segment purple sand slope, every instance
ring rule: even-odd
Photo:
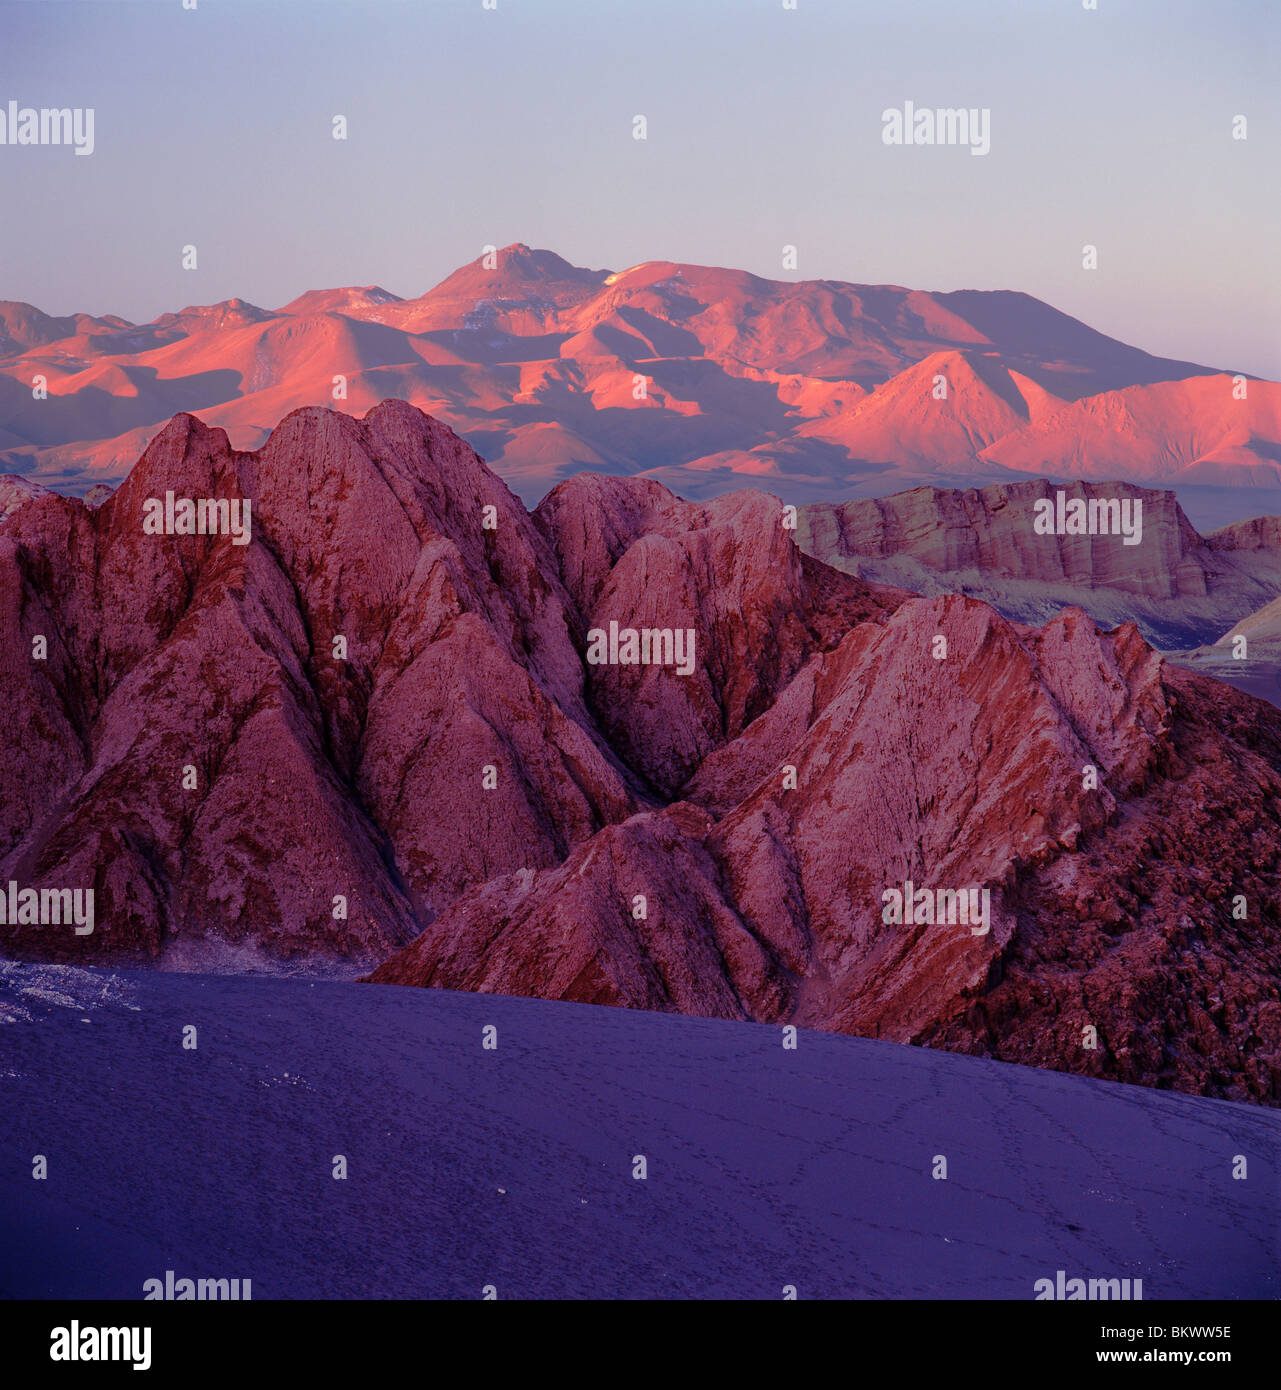
[[[500,1297],[779,1297],[793,1284],[801,1297],[1031,1297],[1038,1277],[1142,1278],[1144,1298],[1281,1295],[1281,1119],[1266,1111],[855,1038],[803,1032],[790,1052],[779,1028],[511,998],[284,978],[181,975],[0,964],[0,1297],[139,1298],[149,1277],[252,1279],[253,1297],[479,1297],[492,1284]],[[32,1179],[33,1155],[48,1157],[48,1179]],[[482,1049],[484,1025],[498,1027],[498,1049]],[[197,1051],[180,1046],[186,1024],[198,1028]],[[1232,1179],[1235,1154],[1248,1158],[1247,1180]],[[947,1156],[947,1180],[930,1177],[938,1154]],[[633,1178],[634,1155],[646,1156],[648,1178]],[[337,1154],[347,1157],[348,1178],[332,1177]]]

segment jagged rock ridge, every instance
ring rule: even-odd
[[[2,928],[10,952],[66,959],[148,956],[167,962],[189,940],[253,947],[269,956],[381,961],[373,979],[828,1027],[1211,1094],[1275,1102],[1281,1070],[1276,822],[1281,799],[1281,714],[1213,681],[1169,667],[1131,624],[1103,633],[1078,609],[1031,628],[964,594],[918,597],[839,572],[797,549],[784,507],[760,492],[685,503],[651,480],[579,476],[557,487],[532,517],[460,439],[404,402],[386,401],[361,421],[311,407],[286,418],[258,453],[243,453],[189,415],[175,418],[112,496],[95,509],[53,494],[30,497],[0,526],[0,653],[16,713],[0,734],[7,773],[0,808],[0,880],[38,887],[92,886],[99,901],[94,935],[23,923]],[[252,501],[252,537],[147,534],[148,503],[166,496]],[[690,667],[589,662],[591,634],[609,627],[694,633]],[[972,890],[982,921],[886,919],[886,893],[911,884],[930,895]]]

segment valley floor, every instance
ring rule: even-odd
[[[253,1298],[479,1298],[488,1284],[503,1298],[781,1298],[790,1284],[801,1298],[1030,1298],[1039,1278],[1142,1278],[1144,1299],[1281,1296],[1281,1118],[1271,1112],[855,1038],[802,1032],[788,1051],[779,1028],[511,998],[286,978],[246,978],[0,964],[0,1297],[141,1298],[149,1278],[252,1279]],[[47,1179],[32,1180],[34,1155],[47,1157]],[[1247,1156],[1248,1178],[1233,1180],[1235,1155]],[[497,1048],[481,1046],[486,1025],[497,1027]],[[187,1026],[196,1028],[196,1050],[182,1048]],[[346,1158],[346,1179],[333,1177],[336,1155]],[[942,1154],[948,1178],[931,1176]]]

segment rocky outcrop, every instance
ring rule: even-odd
[[[449,428],[394,400],[359,421],[314,407],[288,416],[256,454],[232,450],[224,433],[180,415],[158,436],[121,487],[97,507],[52,494],[29,497],[0,526],[0,659],[15,716],[0,726],[0,885],[95,892],[95,930],[7,919],[0,940],[14,956],[192,964],[203,948],[375,968],[374,980],[829,1028],[1252,1101],[1281,1100],[1277,875],[1281,868],[1281,712],[1165,662],[1131,623],[1104,632],[1079,608],[1029,626],[964,593],[913,596],[825,564],[796,547],[789,511],[761,492],[686,503],[652,480],[581,475],[554,489],[533,517]],[[984,521],[978,537],[949,522],[933,551],[910,501],[850,519],[843,534],[890,559],[910,548],[941,562],[1028,563],[1006,499],[967,495],[937,504]],[[157,534],[146,518],[175,511],[170,497],[252,505],[236,534]],[[1190,563],[1205,548],[1171,516],[1170,545]],[[628,659],[616,637],[647,631],[652,661]],[[1098,558],[1054,546],[1063,573]],[[662,633],[688,633],[683,668]]]
[[[1017,621],[1041,622],[1066,605],[1080,606],[1108,627],[1132,617],[1148,640],[1167,649],[1185,649],[1217,638],[1242,617],[1281,593],[1281,545],[1273,517],[1242,523],[1203,537],[1192,527],[1172,492],[1111,482],[1054,483],[1041,479],[966,489],[920,488],[882,498],[799,507],[798,545],[825,563],[874,582],[896,584],[924,594],[956,590],[983,598]],[[1097,507],[1100,525],[1128,524],[1133,544],[1115,530],[1080,534],[1038,531],[1037,507],[1056,506],[1061,493],[1065,510],[1074,503]]]
[[[465,887],[512,868],[558,863],[572,843],[635,809],[626,773],[595,730],[584,703],[582,670],[554,560],[522,506],[450,430],[394,401],[359,422],[314,408],[287,418],[258,455],[233,452],[222,433],[180,416],[157,438],[123,486],[97,510],[55,495],[28,501],[0,532],[5,602],[0,650],[22,719],[5,724],[0,876],[31,886],[94,886],[99,929],[83,943],[42,927],[3,929],[12,946],[75,957],[133,949],[155,954],[179,933],[257,940],[279,955],[323,950],[368,958],[404,940]],[[171,492],[180,498],[248,499],[253,538],[144,534],[145,506]]]
[[[1276,905],[1266,888],[1281,867],[1281,838],[1252,835],[1281,814],[1281,715],[1164,664],[1131,626],[1101,634],[1083,613],[1068,611],[1040,630],[1021,628],[976,601],[957,596],[902,604],[888,621],[857,624],[835,648],[813,656],[742,736],[707,756],[678,803],[601,832],[550,873],[507,878],[470,893],[370,977],[379,982],[498,992],[799,1024],[943,1046],[1097,1075],[1272,1103],[1281,1098]],[[972,888],[988,895],[987,921],[885,921],[885,892],[911,882],[919,890]],[[1202,974],[1193,967],[1198,948],[1215,958]],[[1182,995],[1172,1011],[1162,1001],[1176,984]]]
[[[1017,925],[986,990],[950,1019],[923,1031],[920,1040],[930,1045],[1114,1079],[1275,1105],[1281,1100],[1281,945],[1276,902],[1281,863],[1281,720],[1274,710],[1218,682],[1168,664],[1161,677],[1172,716],[1162,751],[1163,773],[1143,784],[1108,831],[1021,882],[1005,901]]]
[[[11,474],[0,474],[0,521],[11,515],[21,506],[34,497],[48,494],[50,490],[26,478]]]
[[[835,642],[855,622],[881,616],[906,594],[876,593],[863,582],[841,578],[804,557],[793,542],[783,506],[761,491],[729,494],[701,507],[681,500],[653,481],[582,474],[554,489],[534,513],[557,556],[560,576],[590,631],[607,632],[612,622],[620,629],[686,631],[691,637],[690,670],[674,679],[671,665],[603,664],[588,666],[588,691],[595,713],[616,749],[664,795],[674,794],[712,751],[732,741],[769,706],[814,651]]]

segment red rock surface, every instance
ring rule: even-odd
[[[549,874],[493,882],[467,896],[371,977],[376,981],[508,993],[784,1022],[941,1046],[1073,1071],[1273,1104],[1281,1098],[1277,915],[1268,887],[1281,867],[1281,716],[1235,692],[1165,665],[1130,627],[1102,635],[1083,614],[1067,612],[1040,631],[1016,627],[980,603],[960,598],[906,602],[888,623],[857,625],[835,650],[815,655],[765,715],[706,761],[678,804],[600,833]],[[884,924],[881,891],[906,880],[936,886],[982,885],[992,890],[991,932],[975,936],[965,926]],[[1083,789],[1084,767],[1099,768],[1099,789]],[[934,635],[948,637],[948,659],[932,657]],[[1245,895],[1248,918],[1234,920],[1231,898]],[[796,767],[796,789],[782,789],[783,767]],[[635,895],[645,895],[645,920],[635,920]],[[1086,1025],[1097,1029],[1097,1048],[1084,1047]]]
[[[372,979],[804,1025],[936,1045],[1086,1073],[1272,1104],[1281,1099],[1281,951],[1275,889],[1281,858],[1281,712],[1164,662],[1129,624],[1105,633],[1077,609],[1029,627],[961,594],[918,598],[843,574],[800,552],[778,501],[758,492],[685,503],[651,480],[584,476],[562,483],[532,516],[449,428],[392,400],[359,421],[313,408],[287,417],[258,454],[233,451],[222,432],[180,415],[157,438],[122,486],[95,510],[57,495],[30,496],[0,526],[0,655],[13,716],[1,726],[0,882],[96,888],[98,930],[88,939],[54,927],[2,928],[10,953],[66,959],[161,957],[190,939],[250,946],[268,956],[381,961]],[[143,535],[142,502],[164,494],[252,498],[254,540]],[[609,623],[695,629],[695,670],[586,664],[587,633]],[[909,880],[918,887],[987,890],[991,925],[884,922],[882,893]],[[32,660],[34,636],[48,637],[48,659]],[[332,917],[333,895],[348,897],[349,917]]]
[[[407,938],[466,886],[512,868],[557,863],[573,843],[634,809],[624,772],[593,727],[583,700],[583,675],[553,557],[522,506],[453,433],[403,403],[389,402],[361,422],[313,408],[286,419],[258,455],[232,452],[223,433],[180,416],[157,438],[121,488],[97,510],[52,494],[25,503],[0,532],[5,602],[0,648],[17,718],[4,724],[3,876],[31,885],[94,884],[100,929],[82,943],[38,928],[19,929],[23,946],[72,957],[137,948],[154,954],[177,933],[255,940],[277,954],[322,950],[374,957]],[[251,497],[254,541],[241,548],[225,537],[146,536],[141,529],[144,499],[170,491],[190,497]],[[31,659],[33,637],[48,637],[48,661]],[[332,918],[334,895],[348,898],[348,919]],[[498,790],[481,791],[485,767],[496,768]],[[484,507],[493,506],[498,530],[482,530]],[[183,789],[183,768],[195,768],[197,789]],[[337,636],[347,640],[347,660],[333,659]]]
[[[929,569],[944,572],[977,571],[989,576],[1118,589],[1130,594],[1162,599],[1204,594],[1221,576],[1209,545],[1192,527],[1171,491],[1141,488],[1114,482],[1057,484],[1042,479],[963,490],[921,488],[883,498],[807,505],[799,509],[798,544],[827,563],[850,557],[880,559],[907,554]],[[1037,503],[1053,502],[1061,491],[1070,501],[1121,501],[1133,522],[1135,501],[1140,504],[1138,544],[1126,544],[1123,536],[1038,534],[1034,528]]]
[[[922,487],[884,497],[799,506],[797,545],[824,563],[876,583],[893,583],[924,594],[955,590],[978,596],[1018,621],[1042,621],[1065,606],[1080,606],[1106,627],[1132,618],[1150,641],[1167,651],[1188,649],[1219,638],[1236,623],[1281,594],[1281,518],[1258,518],[1201,536],[1191,524],[1171,491],[1118,482],[1073,481],[1059,484],[1040,479],[961,489]],[[1121,534],[1041,534],[1035,524],[1037,507],[1054,506],[1060,493],[1069,505],[1104,503],[1129,526],[1131,543]]]
[[[711,751],[736,738],[774,699],[816,649],[834,643],[855,622],[880,615],[902,595],[877,595],[861,581],[842,578],[805,557],[792,541],[779,501],[759,491],[729,494],[702,506],[680,500],[654,481],[583,474],[559,486],[541,503],[535,515],[558,557],[561,577],[588,628],[682,628],[695,631],[695,670],[684,678],[658,666],[606,665],[588,667],[588,689],[601,726],[628,762],[666,796],[675,792]]]

